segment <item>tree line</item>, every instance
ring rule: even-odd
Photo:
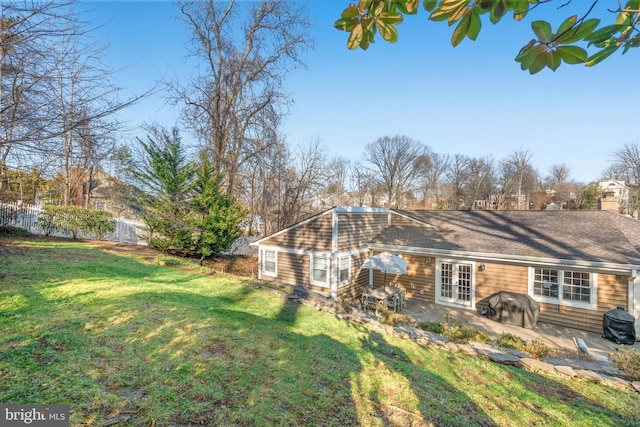
[[[51,190],[63,205],[83,203],[88,205],[89,200],[80,200],[83,184],[113,149],[118,133],[123,128],[114,115],[141,99],[145,94],[126,99],[120,99],[121,91],[114,82],[114,72],[104,65],[106,47],[97,44],[91,35],[91,23],[84,21],[76,1],[43,0],[2,1],[0,23],[0,193],[8,192],[11,179],[19,178],[19,185],[43,186],[45,178],[52,182],[46,190]]]
[[[185,52],[196,66],[187,80],[166,80],[150,90],[160,92],[181,111],[180,129],[152,123],[146,125],[135,141],[120,141],[122,125],[114,116],[148,94],[120,101],[113,71],[103,66],[107,49],[94,43],[90,24],[82,20],[77,1],[15,0],[3,3],[0,24],[0,124],[0,197],[30,201],[38,191],[39,197],[65,205],[91,206],[92,177],[99,170],[106,170],[113,178],[113,199],[142,215],[156,234],[157,247],[180,246],[197,251],[205,237],[211,242],[199,254],[219,250],[223,237],[204,236],[215,220],[210,213],[229,209],[227,233],[236,233],[235,222],[241,211],[244,230],[251,234],[268,234],[334,205],[385,206],[404,208],[465,209],[497,208],[504,209],[540,208],[551,202],[570,209],[593,209],[597,200],[596,187],[571,180],[569,167],[560,163],[540,172],[532,165],[533,152],[519,148],[503,159],[475,158],[467,155],[434,153],[427,144],[405,135],[388,135],[367,143],[359,160],[331,156],[318,138],[294,144],[287,141],[280,128],[293,101],[285,91],[285,79],[292,70],[304,66],[305,53],[314,46],[306,8],[283,0],[246,2],[174,1],[176,14],[190,33]],[[611,166],[602,176],[637,184],[640,177],[640,149],[632,144],[613,152]],[[196,144],[187,148],[182,141],[181,131],[194,137]]]

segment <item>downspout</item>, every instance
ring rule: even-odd
[[[635,326],[636,338],[640,340],[640,273],[639,269],[632,269],[632,275],[629,279],[628,286],[629,286],[628,293],[628,312],[634,317],[635,321]]]
[[[330,280],[331,298],[336,300],[338,296],[338,277],[339,273],[338,246],[338,214],[337,209],[334,209],[332,216],[332,229],[331,252],[331,274]]]
[[[262,249],[260,245],[258,245],[258,280],[261,280],[262,278]]]

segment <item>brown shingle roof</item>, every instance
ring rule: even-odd
[[[594,262],[640,265],[640,221],[605,211],[446,211],[419,210],[415,211],[397,211],[402,214],[429,223],[435,227],[393,225],[376,236],[370,243],[377,244],[481,253],[497,256],[514,256],[537,257]]]

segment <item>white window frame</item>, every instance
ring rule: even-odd
[[[277,277],[278,265],[278,251],[274,249],[262,249],[262,275],[273,277]],[[266,266],[267,260],[266,253],[274,253],[274,270],[272,271],[267,270]]]
[[[591,310],[597,310],[598,278],[598,273],[572,268],[567,268],[548,266],[539,266],[535,267],[531,266],[529,268],[528,293],[533,299],[539,302]],[[576,272],[589,274],[590,292],[590,303],[568,299],[564,299],[564,281],[565,273],[574,273]],[[535,274],[535,269],[541,269],[556,270],[558,279],[558,297],[543,296],[535,294],[534,290]]]
[[[344,286],[350,284],[351,282],[351,257],[350,255],[346,255],[344,256],[340,256],[338,259],[338,281],[340,286]],[[346,260],[347,264],[346,268],[347,274],[347,279],[345,280],[340,280],[342,271],[346,269],[342,267],[342,260]]]
[[[317,253],[310,256],[310,284],[313,285],[323,287],[329,287],[330,271],[330,258],[329,254],[321,253]],[[324,258],[326,261],[326,277],[325,281],[319,281],[314,279],[314,270],[315,262],[316,258]]]

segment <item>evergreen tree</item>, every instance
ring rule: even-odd
[[[202,259],[219,254],[229,249],[232,244],[241,234],[240,224],[246,215],[246,210],[222,189],[221,178],[215,171],[211,162],[203,155],[199,163],[189,161],[177,129],[173,128],[170,133],[163,129],[155,130],[155,137],[148,136],[146,141],[138,139],[143,151],[142,161],[133,175],[142,187],[143,194],[139,199],[144,219],[150,231],[149,242],[150,246],[165,251],[176,252],[193,256],[198,256]]]
[[[216,255],[228,250],[241,233],[240,224],[247,213],[245,209],[230,196],[222,191],[221,177],[215,173],[213,165],[203,155],[201,161],[196,171],[196,177],[193,188],[194,196],[191,202],[192,213],[191,222],[193,233],[193,250],[203,259],[212,255]]]
[[[191,233],[189,219],[190,210],[189,203],[190,195],[194,174],[194,170],[187,157],[177,128],[172,128],[170,133],[162,128],[154,139],[149,135],[146,141],[138,140],[144,152],[144,160],[133,175],[142,186],[144,192],[140,197],[143,218],[149,229],[149,246],[162,250],[182,250],[191,246]]]

